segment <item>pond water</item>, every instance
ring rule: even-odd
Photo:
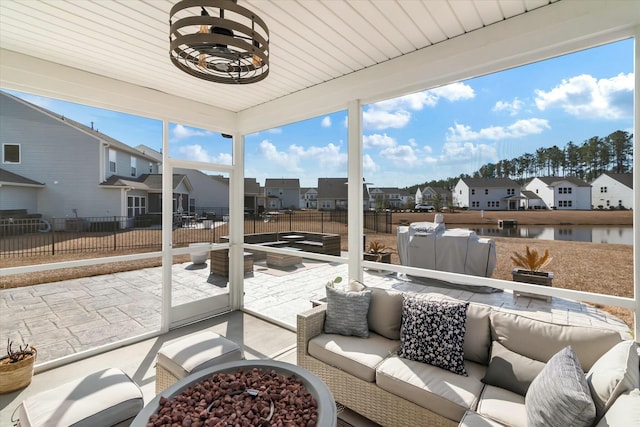
[[[514,237],[531,238],[547,240],[557,240],[602,243],[633,245],[633,226],[521,226],[506,228],[500,228],[496,226],[481,226],[477,225],[455,225],[450,228],[467,228],[473,230],[479,235],[490,237],[494,236],[499,237]]]

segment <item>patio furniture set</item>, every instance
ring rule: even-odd
[[[640,375],[638,345],[628,333],[613,329],[550,323],[481,304],[384,289],[368,288],[355,292],[331,290],[327,287],[327,304],[321,304],[297,316],[297,364],[313,372],[329,386],[337,402],[382,425],[395,426],[458,426],[470,427],[579,425],[620,427],[640,424]]]

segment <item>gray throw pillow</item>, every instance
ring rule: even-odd
[[[326,286],[327,302],[324,327],[324,332],[328,334],[338,334],[348,336],[354,336],[366,338],[370,335],[367,321],[367,317],[371,295],[371,290],[367,289],[359,292],[347,292]]]
[[[490,362],[484,378],[482,380],[483,383],[502,388],[519,394],[525,396],[531,383],[535,378],[545,367],[545,363],[531,359],[511,351],[495,340],[492,345]]]
[[[564,427],[569,426],[576,427],[593,425],[596,415],[595,406],[591,396],[584,372],[576,355],[569,345],[557,353],[548,361],[544,369],[532,382],[525,397],[525,405],[528,427]]]
[[[399,357],[430,364],[450,371],[460,375],[468,376],[464,365],[463,350],[466,317],[468,302],[434,301],[404,295],[401,334],[401,345],[398,353]]]

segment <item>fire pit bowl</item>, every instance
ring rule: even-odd
[[[288,363],[270,360],[242,360],[217,365],[194,373],[179,381],[159,394],[145,406],[132,422],[131,427],[146,427],[150,417],[158,412],[160,408],[160,400],[164,398],[171,399],[180,394],[189,387],[212,376],[217,373],[234,373],[239,371],[250,372],[254,367],[266,372],[272,371],[288,377],[295,376],[315,400],[317,404],[317,426],[335,427],[337,423],[337,412],[334,399],[328,387],[317,377],[306,369]]]

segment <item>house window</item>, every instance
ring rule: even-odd
[[[484,192],[485,195],[488,195],[489,191],[488,189],[485,189]]]
[[[21,152],[20,148],[21,148],[19,144],[3,144],[3,163],[10,163],[15,164],[20,163],[21,159]]]
[[[475,189],[471,189],[471,195],[475,195]]]
[[[127,214],[128,218],[133,218],[136,216],[146,213],[146,197],[138,196],[128,196],[127,201]]]
[[[109,172],[112,173],[116,173],[116,151],[112,149],[109,149]]]
[[[607,193],[607,188],[606,186],[604,187],[600,187],[600,192],[603,193]]]
[[[572,188],[570,187],[567,188],[567,193],[570,194],[572,194]]]
[[[510,196],[514,195],[515,193],[515,189],[507,189],[507,195]]]
[[[150,161],[149,166],[149,173],[153,173],[153,165]]]
[[[133,157],[131,159],[131,175],[132,177],[136,177],[137,176],[136,165],[136,159],[137,158]]]

